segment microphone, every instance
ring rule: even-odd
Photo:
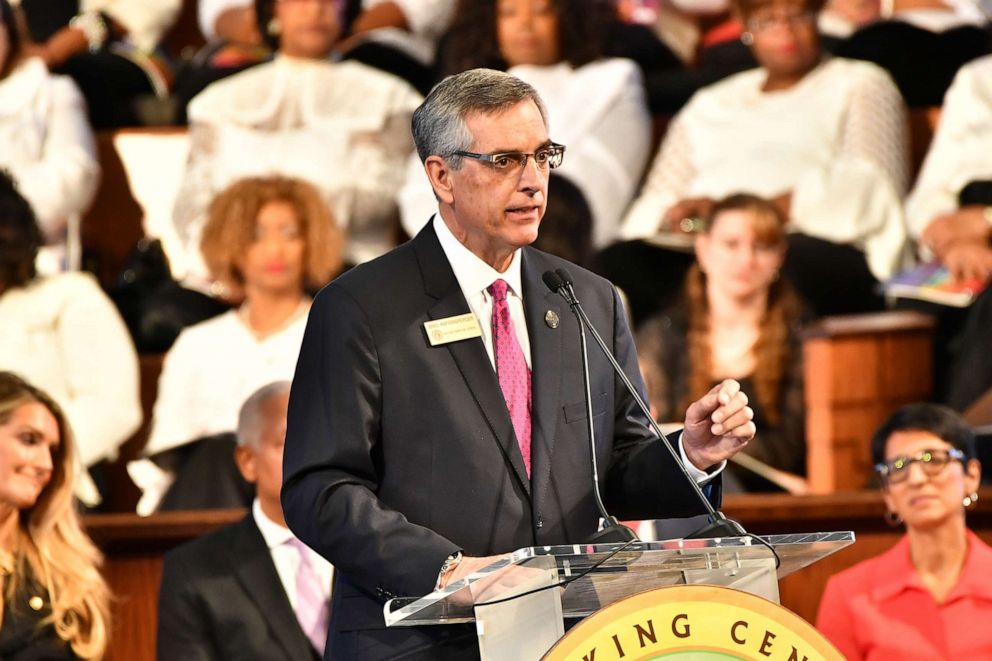
[[[665,446],[707,512],[710,522],[707,526],[690,534],[686,538],[732,537],[748,535],[740,524],[725,517],[722,513],[715,509],[684,465],[679,455],[652,417],[649,409],[587,316],[575,294],[572,278],[566,269],[562,268],[553,271],[546,271],[541,278],[551,291],[558,293],[569,305],[579,323],[586,391],[587,413],[589,420],[590,443],[593,449],[592,457],[595,494],[601,513],[606,514],[599,494],[592,421],[591,398],[589,389],[588,362],[584,329],[588,329],[590,333],[648,422],[652,429]]]
[[[583,376],[586,410],[587,430],[589,439],[592,475],[593,493],[596,504],[604,523],[603,527],[586,540],[588,544],[603,544],[617,542],[630,542],[639,540],[634,531],[620,523],[617,519],[608,513],[602,500],[599,487],[598,464],[596,454],[595,435],[590,384],[587,344],[584,327],[573,305],[572,310],[576,315],[580,332],[580,341],[582,357]],[[560,292],[565,288],[560,275],[552,271],[548,271],[543,274],[542,278],[550,290]]]

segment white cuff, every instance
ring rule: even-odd
[[[688,459],[683,446],[683,439],[680,435],[678,442],[678,446],[682,462],[698,485],[703,486],[723,471],[727,464],[726,460],[722,461],[717,468],[709,472],[699,469]]]

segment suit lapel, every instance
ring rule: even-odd
[[[554,452],[556,427],[561,404],[562,354],[562,338],[568,327],[565,317],[569,312],[564,306],[561,298],[547,288],[542,279],[542,273],[551,265],[545,264],[538,252],[525,247],[522,256],[522,272],[523,294],[528,333],[531,347],[532,371],[532,486],[536,509],[540,510],[541,502],[550,482],[551,460]],[[560,321],[555,328],[546,321],[550,312]]]
[[[509,461],[519,482],[529,496],[531,487],[506,404],[495,373],[481,338],[473,338],[431,348],[449,351],[504,455]],[[429,223],[414,239],[414,246],[424,282],[426,294],[438,300],[428,311],[430,319],[441,319],[471,312],[453,272],[433,229],[433,224]]]
[[[314,655],[311,645],[301,628],[273,563],[269,550],[250,512],[238,526],[238,540],[230,550],[235,575],[245,591],[263,614],[279,644],[285,650],[287,659],[310,659]]]

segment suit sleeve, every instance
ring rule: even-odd
[[[164,562],[158,602],[158,623],[156,645],[156,658],[160,661],[179,659],[186,661],[211,661],[220,659],[212,640],[207,618],[199,606],[199,601],[192,589],[192,584],[181,558],[173,555],[167,555]]]
[[[382,381],[373,328],[358,302],[340,285],[331,284],[319,294],[312,308],[301,349],[291,395],[284,458],[283,508],[288,525],[297,536],[328,559],[348,580],[381,597],[422,595],[432,591],[445,558],[460,548],[430,529],[409,522],[402,514],[386,506],[377,496],[381,466],[382,420]]]
[[[611,514],[627,520],[695,516],[706,512],[673,455],[664,446],[665,441],[657,438],[634,399],[618,376],[615,381],[615,409],[614,444],[604,497]],[[614,288],[613,293],[613,350],[615,358],[643,399],[647,399],[637,360],[636,350],[622,303]],[[721,491],[721,479],[718,475],[707,486],[706,493],[715,506],[719,504]],[[670,434],[669,439],[678,455],[677,444],[680,434]]]

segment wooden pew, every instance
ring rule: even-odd
[[[871,480],[870,439],[877,426],[898,407],[909,402],[928,400],[933,384],[932,346],[933,319],[929,316],[908,311],[823,318],[805,331],[803,344],[806,412],[807,476],[811,493],[821,494],[847,490],[858,490],[869,485]]]
[[[108,661],[138,661],[154,659],[157,602],[162,556],[168,549],[220,526],[235,522],[245,514],[240,510],[163,513],[144,518],[129,514],[105,514],[86,517],[87,528],[106,555],[104,573],[115,595],[112,645]],[[849,548],[787,578],[780,584],[782,604],[808,620],[813,620],[827,579],[835,573],[891,547],[902,534],[902,530],[888,527],[883,521],[884,505],[879,492],[867,491],[822,496],[754,495],[730,495],[725,500],[724,512],[751,532],[765,534],[854,530],[858,541]],[[982,491],[978,503],[968,515],[969,526],[988,542],[992,543],[992,492],[991,488]]]

